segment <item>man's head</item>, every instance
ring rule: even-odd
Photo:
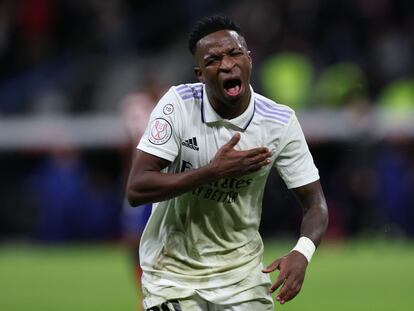
[[[204,18],[195,25],[189,37],[189,49],[194,56],[196,61],[195,73],[199,81],[205,83],[213,107],[218,108],[218,106],[238,106],[247,104],[250,97],[250,92],[251,58],[245,41],[243,37],[240,33],[240,28],[232,21],[226,17],[216,15]]]
[[[199,40],[208,35],[217,31],[222,30],[232,30],[241,35],[241,30],[239,26],[235,24],[232,20],[225,16],[219,15],[215,15],[206,17],[198,21],[192,29],[189,38],[188,47],[190,51],[193,56],[195,54],[196,46]]]

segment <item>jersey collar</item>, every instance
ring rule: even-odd
[[[251,95],[249,104],[246,110],[239,116],[235,118],[231,119],[225,119],[218,115],[213,108],[210,103],[207,95],[205,85],[203,85],[203,100],[201,106],[201,117],[203,122],[208,124],[213,123],[221,123],[225,124],[226,123],[231,124],[243,131],[247,129],[248,126],[253,118],[255,111],[254,91],[250,85]]]

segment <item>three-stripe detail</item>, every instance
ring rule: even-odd
[[[176,86],[176,90],[178,94],[183,100],[194,99],[202,99],[202,94],[203,84],[201,83],[197,83],[193,84],[184,84],[177,87]]]
[[[284,124],[288,123],[293,113],[294,112],[283,107],[278,107],[263,99],[256,97],[255,100],[255,113],[263,117],[269,118],[275,120],[276,120]]]

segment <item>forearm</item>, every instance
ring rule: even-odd
[[[326,230],[328,223],[328,213],[325,201],[323,201],[316,204],[310,208],[305,212],[302,220],[301,229],[301,236],[305,236],[312,240],[316,247],[319,245]]]
[[[180,173],[164,173],[156,171],[144,171],[139,174],[139,176],[130,177],[128,184],[128,199],[131,205],[134,206],[152,202],[157,202],[169,199],[190,191],[202,185],[213,181],[217,178],[215,173],[210,166],[207,166],[187,171]]]
[[[301,227],[301,236],[304,236],[312,240],[316,247],[319,245],[326,230],[328,223],[328,211],[326,202],[321,185],[320,185],[319,181],[317,181],[308,185],[295,189],[294,192],[302,207],[304,212]]]
[[[240,134],[236,133],[227,144],[220,147],[211,161],[206,166],[176,173],[162,173],[161,171],[172,163],[159,157],[138,150],[130,173],[127,187],[128,199],[131,205],[135,206],[146,203],[153,202],[157,202],[175,197],[205,184],[224,178],[241,176],[258,170],[262,167],[270,163],[271,152],[267,148],[261,147],[251,149],[244,151],[235,151],[234,147],[240,139]]]

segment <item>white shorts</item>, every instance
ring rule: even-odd
[[[226,286],[211,287],[202,289],[183,284],[175,284],[170,281],[169,285],[157,285],[156,283],[160,284],[160,279],[152,278],[150,274],[144,274],[142,279],[143,283],[142,289],[144,297],[143,303],[144,310],[175,310],[172,306],[174,301],[178,301],[181,309],[175,309],[184,311],[203,310],[233,310],[238,311],[249,310],[255,310],[259,311],[266,310],[273,310],[273,301],[269,289],[271,285],[270,275],[261,272],[264,265],[260,264],[253,269],[242,279]],[[166,307],[171,304],[170,309]]]
[[[179,301],[182,310],[235,310],[239,311],[246,310],[273,310],[273,301],[269,289],[272,285],[269,274],[262,273],[263,264],[261,263],[254,268],[250,270],[244,278],[232,284],[217,286],[216,288],[212,282],[210,288],[196,288],[195,284],[175,283],[168,279],[169,283],[165,283],[167,280],[152,277],[144,272],[142,279],[142,290],[144,297],[143,305],[145,310],[174,310],[166,307],[168,301]],[[151,309],[156,305],[160,309]],[[160,285],[162,280],[165,285]],[[205,308],[206,303],[209,308]],[[198,308],[194,306],[202,305]],[[190,307],[186,306],[190,303]],[[256,306],[256,309],[251,309]]]
[[[198,295],[194,295],[190,297],[177,300],[167,301],[157,306],[152,307],[145,310],[148,311],[213,311],[249,311],[253,310],[260,311],[273,311],[274,309],[273,303],[267,299],[260,299],[242,302],[242,303],[227,305],[221,305],[212,303],[205,300]]]

